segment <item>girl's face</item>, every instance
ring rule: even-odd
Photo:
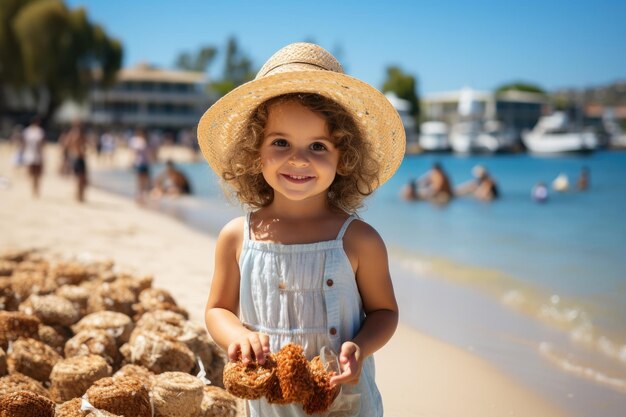
[[[326,198],[326,194],[335,177],[340,155],[339,151],[331,141],[329,129],[324,118],[296,102],[277,103],[270,107],[264,133],[264,138],[260,151],[262,166],[262,173],[266,181],[275,190],[275,198],[282,196],[290,200],[299,201],[315,198]]]

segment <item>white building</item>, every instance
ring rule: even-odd
[[[115,84],[107,89],[96,87],[90,91],[87,103],[82,107],[72,103],[66,103],[57,114],[56,120],[61,123],[68,123],[74,118],[78,118],[91,125],[116,128],[133,128],[139,126],[148,129],[159,129],[176,130],[193,128],[212,101],[206,90],[207,82],[206,74],[201,72],[179,71],[158,69],[145,64],[140,64],[135,67],[120,70],[117,75]]]
[[[432,120],[443,121],[451,125],[467,117],[482,121],[495,120],[502,122],[506,125],[520,132],[526,129],[531,129],[537,122],[547,101],[546,97],[540,94],[520,91],[506,91],[498,94],[491,92],[478,91],[465,88],[461,90],[427,94],[422,97],[422,112],[425,120]],[[470,109],[463,105],[459,106],[459,103],[463,103],[463,97],[467,96],[471,91],[472,105]]]

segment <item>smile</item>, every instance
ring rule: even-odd
[[[300,183],[306,182],[316,177],[311,176],[295,175],[285,174],[281,174],[283,177],[289,181],[293,182]]]

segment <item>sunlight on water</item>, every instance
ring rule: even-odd
[[[539,347],[539,351],[543,358],[564,371],[596,382],[610,387],[626,393],[626,379],[623,377],[616,377],[587,365],[583,363],[579,363],[576,359],[572,359],[568,353],[556,350],[550,343],[542,342]]]

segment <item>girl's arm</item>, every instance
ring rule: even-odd
[[[340,355],[340,363],[342,367],[342,373],[330,379],[333,384],[352,383],[358,383],[363,360],[386,344],[395,332],[398,322],[398,308],[389,271],[387,252],[383,240],[373,228],[364,222],[356,221],[349,229],[344,240],[344,245],[347,253],[356,272],[357,285],[362,299],[363,306],[366,316],[361,328],[352,340],[342,344]]]
[[[240,276],[238,262],[238,256],[242,243],[243,218],[238,218],[227,224],[221,231],[216,244],[214,272],[209,296],[205,311],[205,320],[208,331],[215,342],[228,352],[228,356],[231,361],[237,360],[240,352],[244,364],[256,359],[262,364],[264,360],[264,354],[269,353],[269,339],[267,335],[251,331],[244,327],[238,317]]]

